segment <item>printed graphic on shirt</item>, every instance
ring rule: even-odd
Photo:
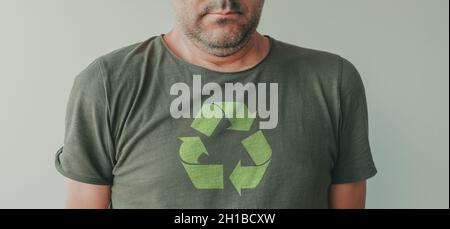
[[[171,104],[170,111],[173,118],[190,118],[192,113],[196,113],[194,120],[190,126],[193,130],[193,136],[183,136],[178,138],[182,141],[179,151],[181,162],[194,187],[198,189],[224,189],[224,179],[229,179],[240,196],[243,189],[255,189],[261,181],[271,161],[272,150],[262,130],[276,128],[278,121],[278,84],[273,83],[269,85],[270,96],[267,96],[267,84],[263,83],[256,84],[252,83],[243,84],[239,83],[234,84],[228,83],[224,84],[225,92],[224,99],[221,85],[212,82],[202,86],[201,75],[194,75],[192,89],[186,83],[176,83],[171,88],[171,95],[179,95]],[[203,164],[198,161],[202,155],[210,156],[200,136],[211,137],[222,119],[227,119],[230,124],[226,131],[249,132],[258,116],[269,120],[265,122],[259,122],[259,130],[244,139],[239,143],[231,142],[229,144],[241,144],[252,160],[253,166],[244,166],[238,161],[229,177],[224,177],[224,166],[220,164]],[[201,101],[202,95],[211,95],[205,102]],[[243,101],[247,101],[246,105]]]
[[[223,165],[203,165],[199,163],[199,159],[202,154],[210,155],[207,150],[200,137],[195,136],[189,137],[179,137],[182,142],[179,153],[183,165],[194,186],[198,189],[224,189],[224,184]],[[255,165],[253,166],[242,166],[240,160],[237,164],[229,178],[236,190],[241,195],[241,189],[252,189],[256,188],[262,179],[271,160],[272,150],[262,131],[260,130],[241,141],[242,144],[251,158]],[[222,102],[224,103],[205,104],[193,122],[191,127],[198,132],[210,137],[222,119],[227,117],[231,124],[227,129],[231,131],[250,131],[256,117],[254,113],[249,112],[245,104],[237,102]],[[246,114],[242,119],[235,116],[239,113]]]

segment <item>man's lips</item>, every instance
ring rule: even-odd
[[[207,13],[211,15],[224,16],[231,16],[238,15],[242,14],[240,12],[230,11],[223,11],[219,12],[215,12]]]

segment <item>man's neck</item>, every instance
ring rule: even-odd
[[[212,70],[222,72],[236,72],[245,70],[253,67],[259,63],[268,55],[270,48],[270,43],[268,38],[263,36],[257,32],[252,36],[247,44],[239,51],[229,56],[223,57],[219,57],[208,53],[194,45],[191,40],[178,29],[174,29],[164,36],[164,41],[171,50],[174,53],[179,57],[190,63]]]

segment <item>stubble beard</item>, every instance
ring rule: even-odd
[[[223,31],[219,32],[224,35],[218,36],[204,28],[201,23],[201,20],[207,12],[203,12],[202,15],[195,19],[191,18],[181,18],[177,21],[183,31],[184,35],[198,48],[207,53],[219,57],[225,57],[230,56],[236,53],[246,46],[255,34],[259,24],[262,7],[253,13],[255,14],[250,15],[248,23],[241,25],[237,30]],[[220,26],[221,25],[226,26],[227,24],[236,23],[233,19],[218,19],[215,23]],[[195,23],[187,23],[190,21],[195,21]]]

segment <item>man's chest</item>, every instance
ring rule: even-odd
[[[294,85],[282,84],[277,86],[275,100],[269,97],[274,97],[273,92],[266,88],[269,94],[256,96],[256,104],[252,105],[249,99],[235,101],[237,97],[227,99],[225,94],[220,99],[211,95],[197,94],[193,91],[189,91],[189,96],[184,98],[178,92],[178,96],[143,96],[138,107],[128,114],[126,124],[116,142],[116,164],[114,170],[114,194],[117,199],[129,199],[124,196],[130,191],[137,194],[135,201],[129,204],[136,206],[143,201],[149,204],[167,207],[218,205],[225,207],[238,207],[241,199],[243,204],[249,199],[259,196],[268,196],[284,193],[276,204],[270,201],[261,204],[265,206],[288,206],[296,203],[287,201],[291,197],[301,198],[303,203],[313,203],[306,200],[319,193],[326,195],[336,151],[334,126],[329,117],[329,113],[321,96],[299,91]],[[212,113],[199,116],[199,112],[211,107],[207,104],[215,104]],[[182,105],[189,105],[188,113],[193,115],[183,117]],[[267,123],[276,119],[276,125],[266,129],[261,123]],[[266,105],[258,100],[263,97],[268,98]],[[201,199],[199,203],[192,203],[192,199]],[[238,117],[239,111],[243,111],[244,116]],[[174,116],[174,110],[182,112]],[[234,111],[234,116],[229,116],[230,111]],[[264,111],[266,116],[257,114]],[[178,98],[178,104],[173,104]],[[195,105],[200,98],[200,103]],[[303,197],[298,197],[302,193]]]

